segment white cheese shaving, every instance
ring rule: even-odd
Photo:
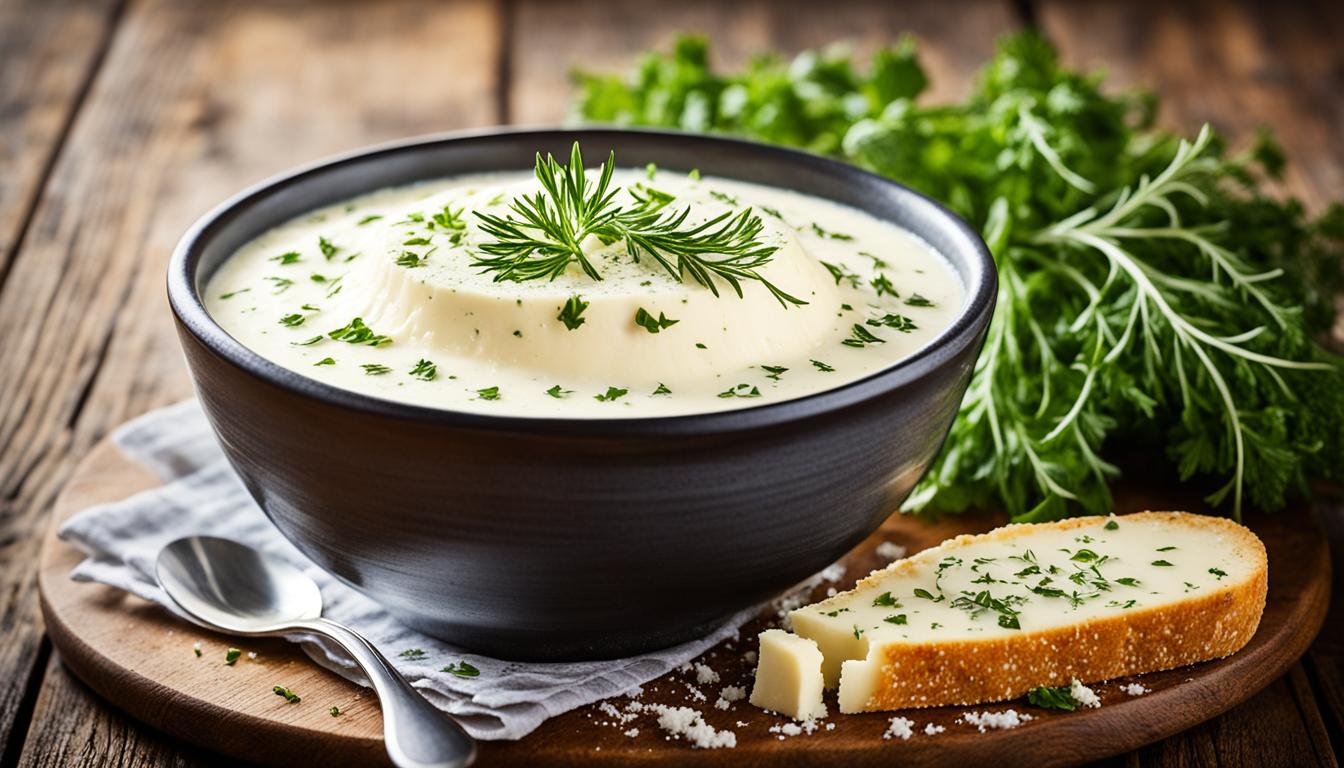
[[[1121,690],[1131,696],[1139,696],[1147,693],[1151,690],[1138,683],[1131,683],[1121,687]]]
[[[688,707],[670,707],[663,705],[651,705],[647,708],[658,713],[657,725],[673,737],[686,740],[694,748],[703,749],[726,748],[735,748],[737,743],[735,733],[727,730],[717,730],[706,722],[701,713]]]
[[[696,663],[694,666],[697,682],[701,684],[709,684],[719,682],[720,678],[719,674],[703,663]]]
[[[973,711],[964,713],[959,720],[965,723],[976,726],[981,734],[989,729],[1001,729],[1005,730],[1019,727],[1026,722],[1034,719],[1028,714],[1021,714],[1013,709],[1000,712],[977,712]]]
[[[905,547],[890,541],[884,541],[876,548],[875,553],[880,557],[890,560],[897,560],[905,557],[907,553],[907,549]]]
[[[891,718],[889,726],[883,735],[883,739],[899,738],[903,740],[909,740],[913,734],[914,721],[904,717],[898,716]]]
[[[924,734],[931,736],[945,732],[946,728],[944,726],[940,726],[930,722],[924,729]]]
[[[1070,690],[1070,696],[1083,707],[1092,708],[1099,708],[1101,705],[1101,701],[1098,695],[1090,688],[1082,684],[1079,680],[1075,678],[1071,681]]]

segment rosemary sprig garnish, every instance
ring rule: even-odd
[[[494,281],[554,280],[574,262],[594,281],[603,278],[581,246],[592,235],[607,243],[624,241],[628,253],[636,260],[647,254],[678,283],[687,275],[718,296],[718,280],[727,283],[740,298],[742,280],[758,280],[784,307],[808,303],[781,291],[757,271],[771,261],[779,246],[762,242],[763,223],[750,209],[724,213],[694,227],[686,224],[691,208],[668,211],[669,197],[641,185],[628,191],[635,202],[629,209],[618,206],[614,199],[621,188],[610,185],[615,166],[614,152],[603,162],[596,185],[591,184],[586,175],[578,142],[573,144],[569,165],[560,164],[553,156],[537,154],[535,172],[542,189],[535,194],[518,196],[510,204],[511,213],[506,218],[475,210],[488,241],[478,246],[483,255],[474,264],[495,275]]]

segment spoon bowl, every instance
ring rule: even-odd
[[[357,663],[378,695],[383,717],[385,746],[393,763],[400,768],[464,768],[475,762],[475,741],[456,722],[429,704],[405,679],[373,644],[350,628],[322,617],[322,596],[316,584],[293,565],[237,542],[216,537],[200,536],[179,539],[162,548],[156,560],[156,575],[162,588],[179,607],[198,622],[210,628],[240,636],[320,635],[338,646]]]
[[[179,606],[194,617],[234,634],[268,633],[293,622],[320,618],[322,610],[322,597],[315,583],[294,566],[242,544],[223,538],[200,536],[180,539],[166,546],[157,558],[156,573],[159,582]]]

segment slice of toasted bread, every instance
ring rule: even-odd
[[[1232,654],[1247,644],[1258,626],[1267,590],[1267,561],[1263,543],[1245,527],[1225,519],[1178,512],[1148,512],[1118,517],[1086,517],[1045,524],[1010,525],[982,535],[958,537],[872,573],[853,589],[790,614],[795,632],[816,642],[823,655],[823,671],[827,687],[838,685],[841,712],[973,704],[1016,698],[1038,686],[1068,684],[1073,679],[1089,682],[1177,667]]]

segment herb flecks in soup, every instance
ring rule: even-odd
[[[614,158],[584,174],[577,146],[568,165],[538,158],[536,172],[478,175],[382,190],[312,212],[273,229],[239,249],[209,280],[206,307],[226,331],[263,357],[304,376],[369,395],[433,407],[495,414],[558,417],[641,417],[728,410],[801,397],[871,375],[914,353],[942,332],[961,310],[964,292],[950,265],[913,234],[856,209],[796,192],[698,174],[616,169]]]

